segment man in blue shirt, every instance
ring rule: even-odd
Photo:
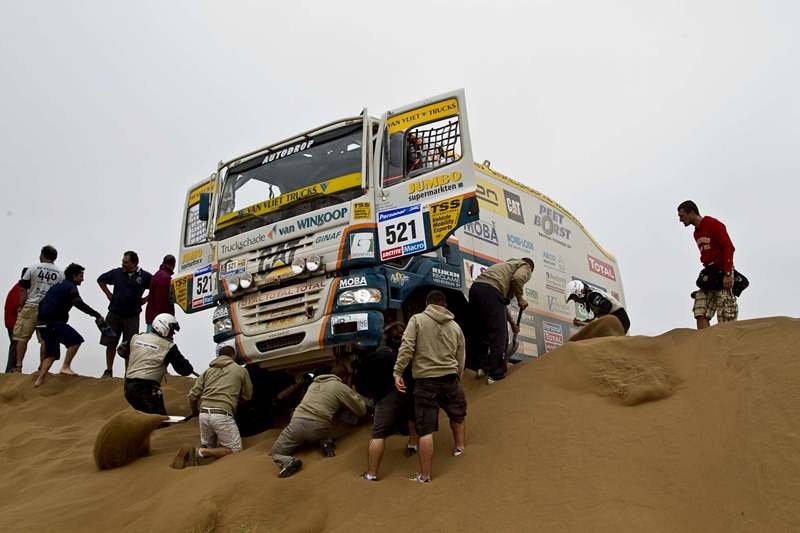
[[[71,363],[84,339],[79,333],[68,324],[70,310],[73,306],[93,317],[99,326],[102,322],[102,315],[86,304],[80,297],[78,287],[84,280],[84,268],[80,265],[71,263],[64,272],[65,279],[48,290],[39,305],[38,316],[39,326],[43,326],[42,337],[45,355],[34,386],[39,387],[44,381],[50,368],[55,361],[60,358],[60,345],[62,344],[67,348],[65,358],[60,371],[61,374],[76,375],[71,368]]]
[[[139,333],[141,307],[148,299],[142,295],[149,289],[152,275],[139,267],[139,258],[135,251],[126,251],[123,256],[121,267],[113,269],[100,275],[97,280],[100,287],[110,302],[106,319],[107,325],[115,332],[113,336],[101,335],[100,345],[106,346],[107,369],[101,377],[108,378],[113,377],[113,366],[116,349],[121,337],[123,342],[129,342],[132,336]],[[108,289],[108,285],[113,285],[113,293]]]

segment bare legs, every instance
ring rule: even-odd
[[[65,358],[63,363],[61,367],[60,374],[71,375],[77,375],[71,368],[71,364],[80,346],[81,345],[76,345],[67,348]]]

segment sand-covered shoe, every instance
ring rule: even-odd
[[[175,457],[172,464],[172,468],[177,469],[182,469],[188,466],[197,466],[199,463],[199,457],[197,453],[197,448],[189,446],[184,446],[180,448]]]
[[[283,466],[278,475],[279,478],[286,478],[291,476],[302,468],[302,461],[293,457],[287,464]]]
[[[414,473],[416,474],[412,474],[409,478],[410,481],[413,481],[421,483],[430,483],[432,480],[429,478],[424,478],[421,473]]]

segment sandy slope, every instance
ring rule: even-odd
[[[416,468],[416,460],[401,457],[402,437],[390,438],[380,483],[361,481],[369,429],[363,426],[340,441],[337,458],[324,459],[314,450],[302,455],[307,467],[293,478],[281,481],[267,455],[275,430],[245,440],[246,451],[206,467],[175,471],[168,467],[178,445],[196,440],[196,424],[157,430],[152,439],[153,454],[121,469],[97,472],[92,461],[92,443],[104,420],[124,406],[120,381],[52,377],[41,390],[34,390],[30,376],[0,375],[0,530],[258,531],[375,530],[477,531],[800,531],[800,319],[770,318],[714,327],[706,331],[674,330],[659,337],[606,338],[575,343],[515,369],[505,382],[488,387],[468,376],[465,381],[469,403],[466,455],[455,459],[448,454],[453,442],[447,432],[438,433],[433,484],[421,485],[405,480]],[[181,414],[190,379],[171,378],[165,391],[169,410]]]

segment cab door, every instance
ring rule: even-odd
[[[180,246],[180,254],[177,261],[178,272],[173,276],[172,285],[173,297],[184,312],[189,313],[208,308],[215,304],[217,297],[217,265],[213,246],[209,239],[209,222],[212,218],[209,212],[203,221],[201,217],[201,203],[213,207],[217,181],[215,174],[190,188],[187,192],[183,213]]]
[[[380,150],[376,167],[380,169],[376,189],[377,221],[380,260],[384,262],[405,256],[433,251],[440,247],[458,227],[478,219],[478,205],[476,199],[476,183],[467,118],[464,93],[463,89],[433,97],[389,112],[382,117]]]

